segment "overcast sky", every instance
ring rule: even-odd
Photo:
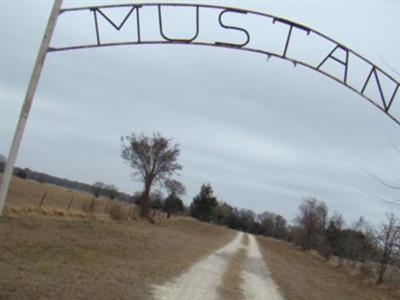
[[[141,184],[131,180],[132,170],[120,159],[120,137],[132,132],[149,134],[158,132],[180,144],[183,169],[178,178],[188,187],[185,200],[188,205],[204,181],[211,183],[218,198],[241,208],[250,208],[257,212],[272,211],[293,219],[303,198],[312,195],[327,203],[331,211],[341,211],[349,224],[361,214],[377,225],[391,208],[375,198],[399,199],[398,191],[388,189],[366,173],[363,168],[391,183],[400,176],[400,155],[393,150],[392,144],[400,148],[400,127],[360,96],[332,80],[306,68],[294,67],[291,63],[241,51],[204,47],[166,45],[162,46],[145,46],[141,45],[50,53],[47,58],[16,165],[87,183],[98,181],[115,184],[122,190],[129,193],[140,190]],[[201,1],[201,3],[222,4],[265,12],[302,23],[335,39],[363,55],[395,76],[385,64],[400,71],[400,1],[250,1]],[[43,32],[52,5],[50,1],[1,1],[1,128],[0,153],[7,154]],[[93,33],[85,16],[67,19],[66,14],[56,30],[52,44],[60,45],[86,38]],[[168,31],[186,36],[193,33],[192,18],[184,13],[170,17]],[[64,7],[84,5],[107,4],[114,1],[65,1]],[[211,14],[204,25],[210,34],[214,33]],[[313,57],[317,50],[311,48],[306,54]],[[262,37],[262,28],[257,28],[253,32]],[[117,18],[127,13],[122,11],[112,15]],[[144,24],[153,22],[150,18],[141,20]],[[228,38],[239,39],[226,32]]]

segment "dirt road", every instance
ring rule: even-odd
[[[260,299],[279,300],[284,299],[279,292],[278,288],[272,279],[263,259],[256,240],[252,235],[238,233],[238,235],[230,242],[204,259],[196,263],[186,272],[163,285],[153,287],[153,296],[155,300],[200,300],[239,299],[256,300]]]

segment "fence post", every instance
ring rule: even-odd
[[[106,203],[104,211],[104,213],[107,213],[109,205],[111,200],[107,200]]]
[[[48,191],[46,191],[43,196],[39,204],[39,208],[40,207],[42,206],[47,195]]]
[[[67,211],[69,211],[72,204],[74,200],[74,198],[72,197],[67,207]]]
[[[95,199],[97,198],[93,197],[89,204],[89,209],[88,209],[90,213],[94,213],[95,207]]]

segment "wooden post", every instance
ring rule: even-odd
[[[94,196],[89,204],[89,206],[88,210],[90,213],[94,213],[95,207],[95,199]]]
[[[42,206],[47,195],[48,191],[46,191],[43,196],[39,204],[39,208],[40,207]]]
[[[112,200],[107,200],[106,203],[104,211],[104,213],[107,213],[109,205],[111,201]]]
[[[74,200],[74,198],[72,197],[67,207],[67,211],[69,211],[72,204]]]

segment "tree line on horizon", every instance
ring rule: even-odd
[[[201,221],[225,226],[233,229],[274,238],[293,243],[303,250],[316,250],[326,259],[335,256],[357,262],[375,262],[378,266],[378,273],[377,284],[381,284],[385,278],[387,269],[391,264],[400,267],[400,221],[394,214],[387,214],[387,220],[378,228],[373,228],[362,216],[350,226],[346,226],[343,216],[338,211],[329,216],[329,211],[326,204],[314,197],[305,197],[299,207],[298,213],[293,221],[289,222],[281,215],[268,211],[258,214],[248,209],[239,209],[217,199],[210,184],[204,184],[199,194],[194,197],[189,209],[189,214]]]
[[[386,222],[378,229],[373,229],[362,217],[350,227],[345,227],[344,220],[341,214],[335,213],[329,217],[327,204],[313,197],[305,198],[299,208],[299,212],[293,223],[289,224],[283,216],[270,212],[266,212],[257,215],[249,209],[239,209],[224,202],[219,202],[216,197],[210,184],[203,184],[198,195],[194,197],[190,207],[186,208],[187,213],[198,220],[226,226],[233,229],[272,237],[294,243],[304,250],[316,250],[323,256],[327,258],[333,255],[355,261],[372,261],[378,264],[378,275],[377,284],[381,284],[384,280],[388,265],[400,265],[400,223],[394,214],[388,214]],[[172,144],[171,139],[166,139],[156,132],[151,136],[140,135],[132,134],[121,138],[121,155],[124,161],[134,169],[133,177],[138,178],[143,182],[144,186],[143,190],[138,196],[142,217],[149,218],[149,208],[154,207],[155,199],[151,192],[152,186],[158,184],[166,184],[175,173],[183,168],[178,162],[180,151],[178,144]]]
[[[83,184],[78,182],[62,179],[27,169],[16,168],[14,173],[21,178],[27,178],[91,192],[95,198],[102,196],[135,203],[140,209],[141,217],[146,218],[153,223],[154,221],[150,215],[150,209],[157,209],[167,213],[168,218],[175,214],[182,214],[189,215],[203,222],[207,222],[254,234],[262,235],[293,243],[304,250],[317,250],[323,257],[328,258],[334,255],[338,257],[361,262],[374,262],[379,266],[377,284],[384,282],[388,266],[393,265],[400,267],[400,220],[392,213],[387,215],[387,219],[380,228],[373,228],[362,216],[350,226],[346,226],[342,215],[336,212],[329,217],[328,205],[314,197],[305,198],[299,207],[299,211],[293,222],[289,222],[281,215],[268,211],[258,214],[248,209],[239,209],[217,199],[210,184],[206,183],[201,186],[200,191],[193,199],[190,205],[186,208],[181,198],[185,193],[185,186],[179,181],[171,177],[183,168],[178,162],[180,151],[178,144],[172,144],[172,141],[156,133],[150,136],[132,134],[121,138],[121,157],[134,171],[133,178],[143,181],[143,190],[135,193],[131,196],[120,192],[116,186],[97,182],[92,185]],[[156,185],[166,188],[167,198],[160,189],[152,189]]]

